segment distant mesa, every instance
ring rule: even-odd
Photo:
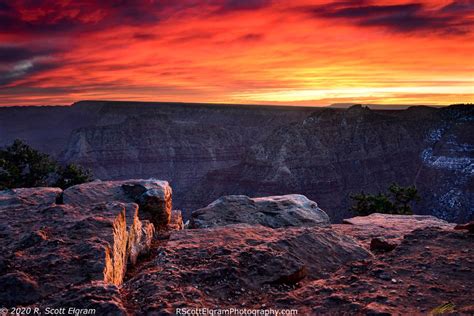
[[[435,105],[419,105],[409,104],[411,105],[403,104],[371,104],[349,103],[335,103],[328,106],[326,106],[330,108],[343,109],[347,109],[354,106],[359,105],[365,107],[367,107],[373,110],[405,110],[411,107],[420,106],[426,106],[435,108],[439,108],[443,106]]]

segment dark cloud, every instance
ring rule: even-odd
[[[59,67],[61,65],[55,61],[54,54],[55,54],[61,51],[56,48],[38,46],[38,47],[30,43],[29,45],[15,45],[11,43],[8,44],[0,45],[0,86],[7,85],[28,77],[31,75]]]
[[[6,67],[1,65],[0,69],[0,87],[10,84],[14,82],[28,77],[34,74],[60,67],[61,65],[57,63],[52,61],[46,62],[39,62],[31,60],[25,60]]]
[[[30,48],[22,46],[10,45],[0,45],[0,64],[7,64],[35,58],[43,56],[47,56],[56,52],[56,50],[50,49]]]
[[[117,26],[129,25],[138,26],[157,23],[160,19],[159,12],[164,5],[160,3],[152,7],[148,1],[133,1],[127,0],[111,1],[107,0],[101,1],[74,1],[68,4],[58,1],[36,1],[20,0],[15,2],[15,5],[9,5],[0,1],[0,32],[5,32],[28,33],[34,34],[43,33],[51,34],[58,33],[66,33],[74,31],[81,31],[85,32]],[[34,15],[34,18],[25,18],[24,11]]]
[[[178,43],[187,43],[191,41],[200,40],[209,40],[215,37],[216,34],[212,33],[200,32],[194,32],[188,33],[190,32],[185,32],[172,39],[171,42]]]
[[[137,32],[133,34],[133,38],[139,40],[153,40],[159,37],[156,35],[152,33],[141,32]]]
[[[460,0],[458,1],[454,1],[451,3],[447,5],[441,10],[442,12],[453,13],[460,13],[465,14],[470,13],[474,13],[474,1],[472,0]]]
[[[230,12],[246,10],[256,10],[264,8],[272,4],[272,0],[226,0],[222,5],[219,11],[219,12],[223,13]]]
[[[328,7],[322,8],[326,10],[321,10],[321,14],[328,17],[355,18],[378,18],[388,16],[410,16],[414,14],[422,8],[422,5],[418,3],[412,3],[414,4],[392,5],[387,5],[383,6],[377,5],[353,6],[345,6],[341,8],[334,10],[328,9]]]
[[[171,1],[167,0],[158,0],[154,1],[144,0],[108,0],[96,1],[88,0],[65,2],[54,0],[37,1],[33,0],[19,0],[10,3],[0,0],[0,33],[46,34],[50,35],[59,34],[68,34],[76,32],[89,32],[121,26],[133,26],[142,27],[154,25],[164,20],[169,20],[188,12],[195,13],[200,10],[211,13],[226,13],[247,10],[256,10],[269,6],[273,0],[210,0],[206,1],[190,0]]]
[[[341,2],[334,2],[329,4],[316,6],[307,7],[303,10],[318,18],[337,19],[342,19],[361,26],[372,27],[382,27],[395,32],[418,32],[422,31],[435,32],[447,34],[462,34],[468,32],[472,26],[472,21],[469,17],[466,8],[472,8],[472,2],[468,1],[455,1],[448,5],[438,10],[431,10],[421,3],[410,3],[395,5],[378,5],[370,3],[366,1],[345,1]]]
[[[11,9],[10,5],[7,5],[9,4],[3,1],[0,1],[0,12],[5,12]]]
[[[238,38],[238,41],[259,41],[263,39],[264,37],[264,35],[259,33],[248,33]]]

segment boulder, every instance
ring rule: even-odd
[[[373,227],[378,226],[386,229],[409,230],[413,230],[418,228],[433,227],[452,227],[453,225],[443,220],[433,216],[427,215],[398,215],[374,213],[367,216],[360,216],[342,220],[347,224],[362,226],[367,225]]]
[[[171,215],[172,201],[172,190],[167,181],[163,181],[152,179],[146,180],[103,181],[96,181],[82,184],[71,187],[65,190],[63,194],[63,203],[78,206],[86,206],[107,201],[133,202],[139,205],[142,216],[147,216],[156,227],[164,227],[169,224]]]
[[[308,226],[324,226],[329,224],[329,217],[324,211],[320,209],[316,203],[308,199],[302,195],[293,194],[289,195],[253,198],[243,195],[234,195],[221,197],[206,207],[191,213],[190,228],[206,228],[240,223],[257,224],[273,228]]]
[[[125,293],[131,293],[127,300],[136,302],[137,314],[174,314],[175,308],[184,306],[188,307],[235,306],[244,298],[255,303],[257,293],[266,293],[276,289],[293,287],[304,281],[330,278],[334,271],[353,261],[371,258],[371,254],[356,243],[352,238],[341,235],[328,228],[318,227],[296,227],[273,229],[259,225],[238,224],[202,229],[187,229],[173,232],[166,245],[158,249],[156,257],[145,265],[135,276],[124,284]]]

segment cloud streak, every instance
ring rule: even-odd
[[[384,5],[374,4],[364,1],[347,1],[343,2],[337,2],[304,8],[307,12],[318,18],[334,19],[345,20],[360,26],[367,27],[383,27],[389,30],[397,32],[437,32],[445,34],[463,34],[471,31],[473,26],[472,13],[473,5],[466,2],[455,1],[445,6],[438,9],[429,9],[422,3],[417,2],[409,3]]]

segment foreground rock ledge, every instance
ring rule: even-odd
[[[153,180],[131,180],[131,181],[97,182],[72,188],[66,194],[55,188],[18,189],[0,192],[0,245],[3,251],[0,256],[0,306],[36,306],[58,308],[76,307],[96,309],[96,315],[174,315],[177,307],[213,307],[297,309],[301,315],[337,314],[360,315],[411,315],[428,314],[435,308],[449,302],[453,313],[464,315],[474,314],[473,296],[474,268],[473,235],[467,230],[454,230],[453,225],[432,217],[416,216],[399,216],[376,214],[367,217],[348,219],[346,224],[332,225],[307,223],[290,213],[295,205],[277,200],[277,211],[264,213],[266,227],[259,224],[231,224],[226,220],[213,227],[170,232],[162,235],[169,238],[152,241],[155,225],[151,222],[171,217],[168,227],[182,229],[182,218],[179,211],[171,211],[171,191],[164,182]],[[385,252],[370,253],[369,248],[373,239],[385,240],[394,246]],[[275,228],[270,225],[282,212],[290,227]],[[242,213],[253,214],[254,204],[249,211],[241,208]],[[124,279],[127,267],[136,264]],[[138,261],[139,255],[149,252],[148,256]],[[154,216],[155,210],[169,216]],[[162,185],[162,193],[152,191]]]
[[[327,214],[319,208],[316,202],[310,200],[303,195],[291,194],[292,195],[275,196],[255,198],[250,198],[244,195],[234,195],[221,197],[206,207],[191,213],[190,228],[205,228],[239,223],[258,224],[273,228],[311,226],[327,226],[330,220]]]
[[[87,301],[105,313],[116,313],[124,310],[120,300],[112,299],[118,295],[117,286],[122,284],[128,265],[134,265],[138,257],[149,252],[153,238],[155,227],[150,221],[142,219],[142,214],[163,226],[168,225],[171,212],[171,189],[166,181],[148,180],[133,180],[120,182],[95,182],[73,187],[64,191],[57,188],[37,188],[0,191],[0,246],[3,251],[0,257],[0,305],[8,307],[42,304],[49,306],[55,302],[62,304]],[[182,225],[180,214],[175,212],[173,227]],[[81,292],[90,298],[80,298]]]

